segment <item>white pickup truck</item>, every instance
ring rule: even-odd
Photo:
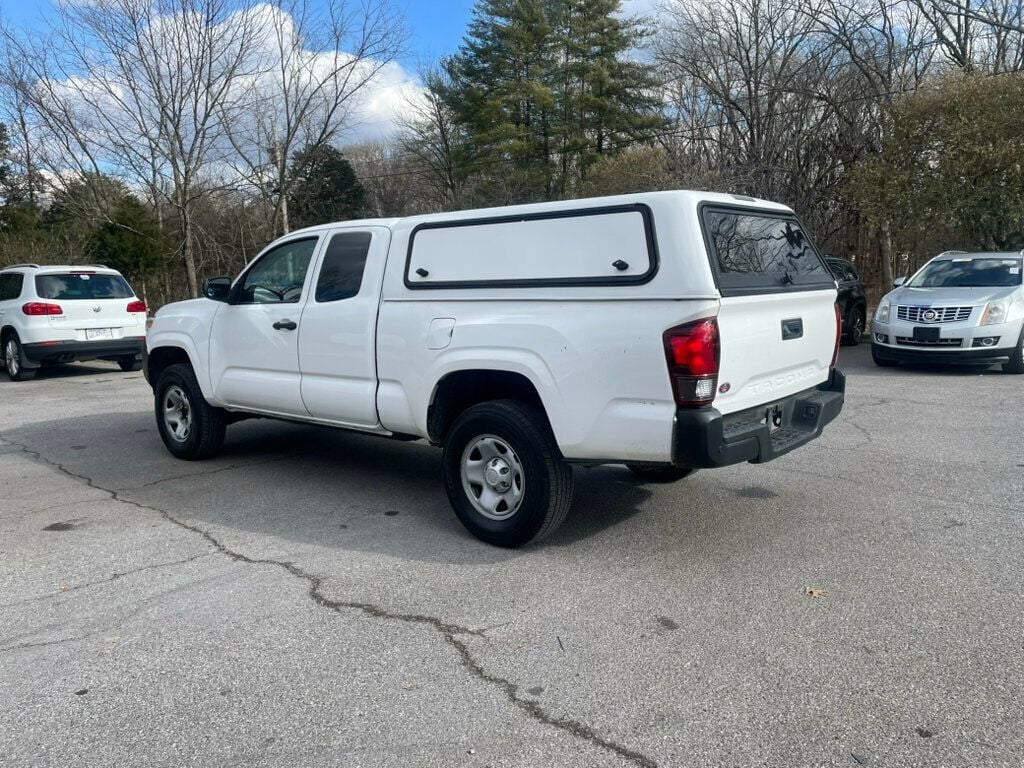
[[[220,449],[228,423],[253,415],[314,423],[402,439],[421,438],[444,448],[444,479],[452,507],[467,529],[484,541],[503,546],[518,546],[554,531],[572,503],[572,464],[623,464],[648,480],[677,480],[697,468],[768,461],[817,437],[842,408],[845,378],[835,367],[840,328],[834,280],[794,212],[779,204],[733,195],[672,191],[395,219],[339,222],[294,232],[267,246],[236,279],[214,278],[204,283],[204,298],[167,305],[158,312],[147,337],[146,376],[154,390],[156,422],[168,451],[183,460],[209,457]]]

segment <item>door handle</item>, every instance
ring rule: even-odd
[[[276,330],[287,330],[292,331],[297,328],[297,323],[293,321],[285,319],[280,321],[275,322],[272,327]]]

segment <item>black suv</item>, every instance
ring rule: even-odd
[[[838,294],[837,301],[843,320],[842,343],[848,346],[858,345],[866,328],[866,296],[858,273],[850,262],[834,256],[826,256],[827,265],[838,283]]]

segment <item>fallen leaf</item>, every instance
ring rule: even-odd
[[[824,589],[815,587],[805,587],[803,593],[813,598],[820,598],[825,596],[826,592]]]

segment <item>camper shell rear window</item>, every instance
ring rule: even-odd
[[[793,214],[744,208],[709,206],[701,207],[700,218],[707,250],[722,295],[737,294],[770,293],[798,290],[816,290],[834,287],[834,279],[800,221]]]
[[[411,289],[608,285],[636,284],[648,282],[658,270],[658,255],[651,209],[643,203],[472,219],[430,222],[416,226],[410,235],[405,272],[405,285]]]

